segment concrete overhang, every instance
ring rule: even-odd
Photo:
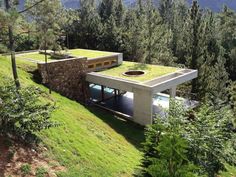
[[[135,81],[127,79],[115,77],[110,76],[102,74],[98,72],[92,72],[87,74],[86,77],[86,81],[100,85],[106,86],[112,88],[126,91],[131,92],[135,89],[140,89],[148,91],[154,94],[155,93],[161,92],[191,80],[197,78],[198,74],[197,70],[186,69],[182,69],[170,74],[169,74],[144,82]]]

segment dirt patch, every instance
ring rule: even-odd
[[[57,176],[56,173],[61,172],[66,170],[65,167],[61,166],[57,161],[51,159],[46,156],[47,152],[47,148],[41,146],[41,147],[34,148],[23,145],[21,143],[17,142],[4,138],[0,136],[0,177],[9,177],[7,176],[16,177],[23,176],[27,177],[36,176],[36,173],[40,173],[44,175],[42,176],[49,177],[53,177]],[[27,170],[22,170],[22,166],[27,166],[30,170],[25,174],[23,173],[27,171]]]

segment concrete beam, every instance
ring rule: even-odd
[[[177,87],[175,86],[171,88],[170,89],[170,98],[175,98],[176,96],[176,91]]]
[[[133,118],[134,122],[135,122],[141,125],[148,125],[153,123],[153,96],[151,91],[146,91],[141,89],[135,88],[133,89],[134,97],[133,102],[134,100],[133,107]]]
[[[115,88],[115,89],[127,91],[132,92],[133,88],[136,87],[145,90],[145,89],[148,90],[152,89],[136,81],[131,81],[123,79],[113,77],[109,76],[102,75],[98,73],[94,73],[94,72],[92,73],[88,73],[86,76],[86,81],[100,85],[102,85],[106,86],[110,88]]]

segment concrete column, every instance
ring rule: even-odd
[[[121,54],[118,54],[118,65],[121,65],[123,62],[123,53],[119,53]]]
[[[176,85],[174,88],[173,86],[170,90],[170,99],[175,99],[176,95]],[[171,100],[169,100],[169,110],[171,107]]]
[[[133,91],[134,95],[133,104],[133,114],[134,122],[135,122],[141,125],[145,125],[152,124],[153,120],[153,95],[151,91],[148,91],[140,89],[134,88]]]
[[[104,86],[101,86],[101,94],[102,100],[103,102],[105,97],[104,90]]]
[[[175,98],[176,96],[176,88],[178,87],[174,86],[176,87],[172,87],[170,90],[170,96],[171,98]]]
[[[117,95],[118,91],[117,89],[114,89],[114,94],[116,99],[118,95],[118,93]]]

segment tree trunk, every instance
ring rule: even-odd
[[[13,28],[9,23],[8,29],[9,45],[9,46],[11,53],[11,58],[12,68],[13,76],[15,83],[16,87],[19,88],[20,88],[20,84],[17,72],[16,61],[15,56],[14,39],[13,32]],[[9,11],[11,7],[9,1],[10,0],[5,0],[5,6],[7,11]]]
[[[48,79],[49,95],[50,93],[51,95],[51,90],[50,81],[50,77],[48,69],[48,64],[47,51],[46,47],[47,45],[45,41],[45,47],[44,45],[45,49],[44,51],[45,53],[45,61],[46,71]]]

